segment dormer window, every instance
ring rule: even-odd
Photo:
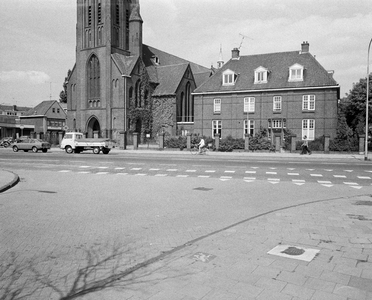
[[[230,70],[225,70],[227,71],[223,72],[223,85],[234,85],[237,78],[237,74]]]
[[[255,79],[254,83],[256,84],[267,83],[268,74],[268,70],[265,68],[261,66],[259,68],[255,69]]]
[[[303,81],[303,72],[304,68],[303,66],[298,64],[293,64],[289,69],[289,81]]]

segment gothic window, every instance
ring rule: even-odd
[[[136,83],[135,88],[135,102],[134,100],[135,107],[141,107],[141,83],[139,79]]]
[[[100,98],[100,67],[98,58],[94,55],[92,55],[88,63],[87,68],[87,90],[88,100],[95,100]]]
[[[99,24],[102,23],[102,12],[101,1],[99,1],[98,4],[97,15],[97,19]]]
[[[194,105],[193,98],[191,94],[191,86],[189,82],[186,85],[184,92],[181,92],[180,99],[177,109],[177,118],[178,122],[193,122],[194,120]]]

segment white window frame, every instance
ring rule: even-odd
[[[249,113],[254,112],[255,112],[255,97],[245,97],[244,100],[244,113],[251,112]]]
[[[222,125],[222,121],[220,120],[212,120],[212,136],[213,140],[215,138],[215,134],[217,134],[217,132],[220,136],[221,139]]]
[[[268,70],[265,68],[261,66],[256,69],[255,70],[255,79],[254,83],[257,84],[267,83],[267,78]]]
[[[236,73],[229,69],[225,71],[224,71],[222,75],[222,77],[223,85],[227,86],[231,85],[235,85],[236,77],[237,79]]]
[[[281,111],[282,109],[282,96],[274,96],[273,99],[273,109],[274,113],[276,111]]]
[[[298,64],[293,64],[289,69],[289,77],[288,81],[292,82],[295,81],[303,81],[303,74],[304,68],[302,65]]]
[[[249,120],[245,119],[243,123],[243,139],[248,132],[247,122],[249,125],[249,133],[252,137],[255,133],[255,120]]]
[[[305,135],[307,136],[307,140],[314,140],[315,136],[315,119],[303,119],[302,122],[302,139]]]
[[[274,119],[271,121],[271,125],[273,129],[279,129],[283,128],[283,123],[281,119]]]
[[[302,110],[309,111],[314,111],[315,109],[315,102],[316,98],[315,95],[303,95],[302,102]]]
[[[221,113],[221,100],[219,97],[218,99],[214,99],[214,113]]]

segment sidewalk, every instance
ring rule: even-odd
[[[12,187],[16,185],[19,181],[20,180],[18,175],[10,171],[0,169],[0,193],[1,193]]]

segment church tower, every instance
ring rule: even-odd
[[[76,52],[76,63],[69,81],[72,90],[68,94],[68,122],[70,129],[79,130],[86,133],[88,137],[99,136],[109,137],[117,120],[123,120],[124,106],[121,100],[127,92],[121,84],[122,78],[114,72],[113,56],[127,57],[132,56],[142,56],[142,21],[139,9],[139,0],[77,0]],[[113,115],[113,111],[121,115],[117,116]]]

